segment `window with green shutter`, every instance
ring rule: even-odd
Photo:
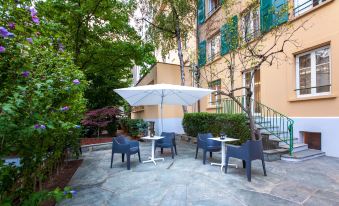
[[[198,57],[198,66],[201,67],[205,65],[206,63],[206,40],[203,40],[205,41],[201,41],[199,44]]]
[[[268,32],[272,27],[278,26],[288,21],[288,0],[261,0],[260,3],[260,14],[261,32],[264,33]]]
[[[230,22],[227,23],[220,28],[221,38],[221,52],[220,50],[221,55],[224,55],[237,48],[238,46],[238,18],[237,16],[233,16]]]
[[[205,0],[198,0],[198,24],[203,24],[205,20]]]
[[[272,22],[273,26],[278,26],[288,21],[288,0],[273,0],[272,5],[272,10],[274,11],[272,15]]]
[[[270,29],[272,25],[272,14],[271,10],[272,6],[272,0],[261,0],[260,3],[260,24],[261,32],[264,33],[268,32]]]

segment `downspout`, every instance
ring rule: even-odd
[[[199,38],[199,27],[198,12],[198,8],[197,6],[197,10],[196,14],[197,12],[196,21],[196,51],[198,51],[200,39]],[[197,105],[197,109],[200,114],[200,100],[198,100]],[[200,67],[199,69],[197,62],[195,65],[195,69],[194,70],[196,69],[197,71],[195,72],[201,72],[199,71]],[[198,52],[196,52],[196,60],[198,60]],[[200,85],[198,81],[196,82],[198,83],[197,86],[199,89]],[[195,80],[195,77],[194,78]]]

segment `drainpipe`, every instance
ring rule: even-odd
[[[199,24],[198,15],[198,11],[195,13],[197,13],[196,20],[196,51],[198,51],[199,45]],[[196,72],[200,72],[199,69],[200,69],[196,63],[194,66],[194,67],[193,71]],[[197,109],[199,113],[200,111],[200,100],[198,100],[197,105]],[[198,52],[196,52],[196,59],[198,59]],[[200,86],[198,80],[197,82],[198,83],[197,85],[198,89]]]

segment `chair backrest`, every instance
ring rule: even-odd
[[[242,145],[243,148],[244,146],[246,150],[244,151],[248,151],[248,154],[247,154],[251,160],[260,159],[261,159],[263,153],[263,149],[262,140],[248,140],[247,142]]]
[[[209,139],[209,138],[213,138],[213,135],[210,133],[199,133],[198,136],[198,142],[202,142],[200,141],[206,142],[206,145],[209,146],[220,146],[220,142]]]
[[[128,142],[127,138],[121,135],[120,136],[114,137],[113,140],[113,144],[127,144]]]
[[[175,133],[173,132],[163,132],[162,131],[161,136],[165,137],[163,139],[159,139],[161,140],[160,142],[168,144],[172,144],[173,142],[174,137],[175,139]]]

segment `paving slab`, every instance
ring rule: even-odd
[[[137,154],[131,157],[131,170],[126,170],[126,162],[121,162],[121,155],[114,155],[113,168],[110,168],[111,150],[89,151],[83,154],[84,161],[71,180],[69,184],[72,188],[78,191],[77,195],[71,199],[63,201],[58,205],[67,206],[108,205],[168,206],[213,205],[247,206],[284,205],[339,205],[339,159],[325,156],[303,162],[286,162],[282,161],[266,162],[266,167],[268,176],[264,176],[260,160],[252,162],[252,182],[247,181],[245,169],[242,168],[242,161],[231,158],[230,162],[238,165],[238,169],[230,166],[226,175],[219,167],[209,165],[213,162],[221,162],[221,153],[214,153],[212,158],[208,158],[206,165],[202,164],[202,151],[199,151],[198,158],[194,159],[196,145],[182,141],[177,141],[178,153],[173,160],[170,153],[167,149],[162,155],[159,148],[156,153],[156,157],[164,157],[165,161],[158,161],[156,165],[149,163],[143,164],[138,162]],[[145,160],[151,155],[151,142],[140,142],[141,159]]]

